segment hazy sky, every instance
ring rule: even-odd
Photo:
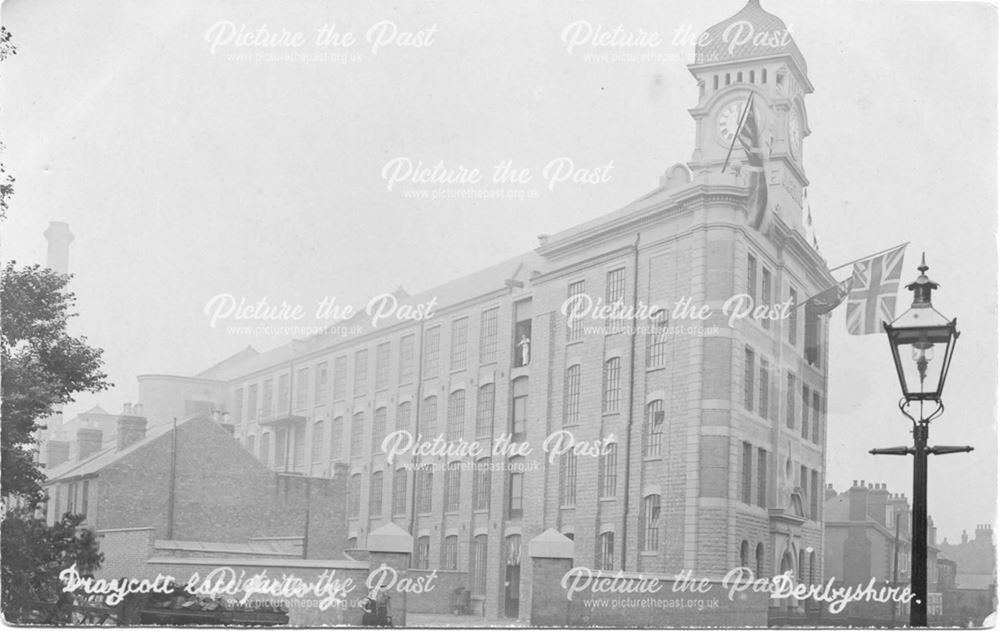
[[[2,65],[4,162],[17,179],[12,208],[3,227],[4,258],[43,263],[48,221],[68,221],[76,238],[69,257],[81,314],[72,327],[103,349],[114,391],[81,398],[66,410],[70,416],[99,403],[113,413],[138,396],[137,373],[193,374],[251,343],[263,351],[287,341],[287,337],[235,335],[209,325],[204,303],[217,293],[311,306],[325,296],[354,305],[401,285],[413,293],[537,247],[536,234],[555,232],[621,207],[652,189],[668,166],[691,159],[697,89],[685,65],[693,46],[673,43],[676,32],[698,32],[740,10],[742,1],[364,2],[151,2],[6,0],[2,12],[19,54]],[[786,21],[806,59],[816,92],[805,100],[811,135],[803,142],[810,198],[822,254],[832,266],[910,240],[903,280],[914,278],[921,251],[927,251],[939,311],[957,318],[962,332],[945,395],[947,413],[931,427],[932,444],[974,444],[975,453],[931,459],[930,509],[942,537],[995,520],[997,355],[996,10],[987,4],[962,3],[763,0],[763,7]],[[890,490],[910,494],[910,459],[869,456],[868,448],[908,443],[908,425],[897,412],[898,386],[884,336],[848,337],[842,309],[834,314],[831,339],[828,481],[841,491],[855,478],[888,483]],[[503,160],[534,174],[521,200],[414,199],[382,178],[385,164],[397,157],[489,172]],[[650,48],[568,46],[562,34],[574,23],[661,40]],[[603,183],[547,185],[543,167],[559,157],[587,169],[613,165]],[[236,47],[241,26],[253,34],[264,26],[269,34],[303,37],[296,47]],[[322,61],[257,59],[258,53],[326,54]],[[323,28],[331,41],[318,47],[314,39]],[[622,59],[625,54],[649,54],[646,60]]]

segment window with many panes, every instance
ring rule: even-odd
[[[581,367],[578,363],[569,367],[566,372],[565,395],[565,425],[575,425],[579,423],[580,409],[580,391]]]
[[[415,567],[419,569],[428,569],[429,565],[430,547],[430,540],[429,536],[422,536],[417,539],[417,547],[416,552]]]
[[[354,518],[359,517],[360,513],[361,474],[355,474],[350,477],[348,495],[348,516]]]
[[[482,385],[477,391],[476,414],[476,438],[488,437],[492,435],[493,428],[495,401],[495,385],[491,383]]]
[[[397,411],[395,422],[395,431],[411,431],[412,413],[412,405],[410,401],[406,401],[399,404]]]
[[[387,388],[389,384],[389,374],[391,346],[391,342],[385,342],[380,344],[376,348],[376,362],[375,385],[376,390],[383,390]]]
[[[791,307],[787,321],[787,341],[794,346],[797,345],[798,325],[798,297],[797,290],[793,287],[789,287],[789,300]]]
[[[488,510],[490,502],[490,481],[491,477],[490,466],[490,457],[485,457],[476,461],[476,467],[474,471],[473,490],[473,510]]]
[[[810,416],[810,410],[811,406],[810,401],[810,389],[804,382],[801,389],[802,402],[801,417],[801,437],[808,439],[809,434]]]
[[[458,570],[458,535],[445,536],[442,552],[442,569],[447,570]]]
[[[471,549],[470,560],[470,569],[472,581],[472,594],[476,596],[484,596],[486,592],[487,576],[487,550],[488,540],[487,535],[481,534],[474,537]]]
[[[499,307],[483,310],[481,318],[480,329],[479,349],[480,363],[489,363],[496,360],[498,348],[498,325]]]
[[[643,456],[650,458],[659,458],[662,454],[663,428],[665,419],[664,404],[663,400],[655,400],[646,405],[646,418],[643,448]]]
[[[660,309],[651,317],[647,334],[647,368],[661,368],[665,366],[666,362],[666,350],[668,338],[668,319],[666,310]]]
[[[748,253],[747,260],[747,283],[746,292],[753,300],[756,305],[757,299],[757,258],[752,254]]]
[[[762,267],[761,290],[761,295],[760,304],[765,305],[770,305],[773,297],[772,292],[772,277],[770,269],[766,267]],[[759,320],[764,328],[770,328],[770,320],[766,318]]]
[[[399,380],[400,384],[407,384],[412,382],[414,378],[415,360],[415,336],[411,334],[401,338],[400,342],[399,361]]]
[[[577,455],[571,450],[560,456],[560,483],[559,492],[560,506],[574,506],[576,502],[577,470]]]
[[[403,468],[399,468],[393,473],[392,496],[392,513],[394,516],[405,515],[406,511],[407,497],[407,470]]]
[[[599,542],[599,554],[597,562],[598,569],[607,571],[614,570],[614,532],[605,532],[600,535]]]
[[[642,551],[657,551],[659,547],[660,507],[660,496],[656,494],[648,495],[643,499],[641,521],[643,525],[641,547]]]
[[[368,386],[368,353],[367,349],[361,349],[355,353],[354,360],[354,388],[353,392],[355,396],[362,395],[366,393]]]
[[[451,339],[450,370],[460,370],[465,368],[467,364],[468,352],[468,317],[462,317],[452,321],[451,326]]]
[[[610,498],[616,496],[617,486],[617,444],[611,442],[605,448],[599,458],[599,476],[598,485],[600,498]]]
[[[377,471],[372,474],[370,479],[369,498],[368,517],[379,517],[382,515],[383,485],[383,472]]]
[[[373,419],[371,445],[372,443],[372,453],[378,453],[382,451],[382,446],[387,430],[387,408],[382,407],[375,410]]]
[[[426,439],[433,439],[437,432],[437,397],[433,395],[424,399],[421,408],[419,433],[423,435]]]
[[[604,362],[603,379],[602,406],[602,413],[613,413],[618,411],[621,389],[621,359],[618,357],[613,357]]]
[[[322,461],[322,457],[323,447],[326,443],[325,432],[325,420],[318,420],[313,423],[313,433],[311,443],[311,458],[313,463],[317,463]]]
[[[424,351],[423,374],[424,378],[435,376],[438,374],[440,362],[440,326],[435,326],[427,329],[425,337]]]
[[[331,460],[339,461],[342,457],[343,437],[344,421],[342,416],[337,416],[332,421],[330,433],[330,456]]]
[[[585,280],[580,280],[569,284],[568,288],[567,305],[567,340],[571,342],[583,339],[585,321],[583,317],[577,317],[570,321],[569,318],[574,312],[582,312],[586,306],[585,297]]]
[[[358,412],[352,416],[350,443],[351,457],[354,458],[361,457],[363,451],[364,431],[364,412]]]
[[[606,298],[606,304],[610,307],[617,307],[619,311],[624,307],[624,303],[626,292],[626,281],[625,268],[623,267],[607,272]],[[617,333],[621,331],[624,325],[624,320],[616,318],[608,321],[611,333]]]
[[[449,466],[445,471],[445,481],[444,498],[445,512],[451,513],[458,512],[460,503],[460,475],[461,471],[457,467]]]
[[[346,396],[347,372],[347,356],[342,356],[335,359],[334,364],[333,396],[335,400],[343,400]]]
[[[744,374],[744,405],[747,410],[752,412],[754,409],[755,369],[755,353],[753,349],[748,346],[745,349]]]
[[[821,441],[821,411],[822,407],[821,402],[821,396],[819,391],[814,391],[812,397],[813,416],[812,437],[812,442],[819,444]]]
[[[429,514],[432,512],[433,490],[433,471],[428,464],[418,470],[416,478],[417,484],[417,509],[419,514]]]
[[[450,441],[459,439],[463,437],[464,429],[465,403],[465,390],[458,390],[449,394],[446,430],[446,438]]]

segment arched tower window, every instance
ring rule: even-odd
[[[752,70],[749,73],[749,82],[751,83],[755,83],[755,72],[756,71]]]
[[[743,74],[741,71],[737,73],[737,80],[736,78],[737,83],[739,83],[743,81]]]
[[[730,85],[731,81],[731,77],[729,73],[726,73],[725,78],[725,83],[727,86]]]
[[[714,75],[716,76],[713,76],[713,90],[718,90],[719,88],[719,79],[718,75]]]
[[[761,70],[761,83],[767,83],[767,72],[766,68]]]

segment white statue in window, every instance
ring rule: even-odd
[[[530,339],[524,334],[522,334],[520,339],[517,344],[521,353],[521,366],[529,365],[530,357]]]

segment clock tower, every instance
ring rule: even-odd
[[[781,19],[765,11],[758,0],[750,0],[739,12],[702,33],[697,43],[695,61],[688,68],[696,79],[699,90],[697,106],[689,110],[696,127],[695,148],[689,166],[694,173],[717,173],[721,171],[748,103],[752,103],[761,139],[769,212],[777,214],[790,227],[805,234],[802,220],[803,190],[809,183],[805,174],[803,140],[809,134],[804,97],[814,91],[807,74],[807,65],[789,30]],[[738,140],[733,148],[726,172],[739,173],[748,160]]]

